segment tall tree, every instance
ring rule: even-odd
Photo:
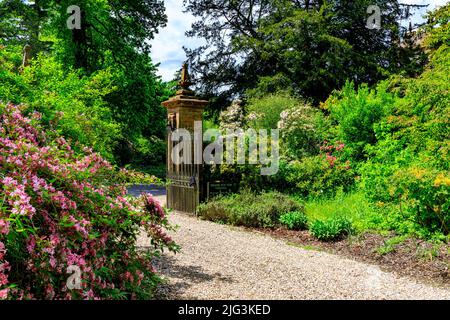
[[[37,0],[33,2],[20,0],[0,0],[0,43],[4,45],[19,45],[23,47],[27,44],[31,46],[33,55],[49,47],[49,43],[40,40],[40,36],[42,25],[48,17],[45,9],[43,8],[47,6],[48,0]]]
[[[117,63],[126,67],[135,54],[150,54],[150,41],[159,28],[164,27],[167,21],[163,0],[110,0],[106,1],[92,0],[80,0],[75,4],[81,9],[81,29],[68,29],[66,23],[70,15],[66,11],[74,2],[69,0],[54,0],[51,10],[53,15],[52,24],[54,31],[62,41],[61,45],[67,62],[90,71],[103,67],[107,55]]]
[[[10,45],[18,44],[22,45],[30,44],[35,54],[45,49],[56,55],[59,61],[63,63],[66,69],[77,69],[86,75],[90,75],[101,69],[111,69],[118,89],[105,97],[117,121],[122,124],[124,140],[121,145],[129,145],[131,141],[144,137],[156,136],[160,138],[164,136],[165,109],[159,103],[166,90],[156,74],[156,67],[150,58],[151,42],[155,33],[168,22],[163,0],[79,0],[75,2],[71,0],[37,0],[33,1],[15,0],[0,0],[0,26],[1,44]],[[81,28],[68,28],[67,19],[78,19],[67,9],[73,5],[80,7]],[[122,162],[130,161],[125,157]]]
[[[188,36],[205,38],[207,44],[193,50],[185,49],[192,66],[194,76],[198,78],[200,85],[198,89],[206,95],[217,95],[222,98],[244,93],[249,89],[255,88],[261,92],[287,88],[317,103],[321,101],[333,90],[343,85],[346,79],[350,78],[357,84],[363,82],[373,83],[389,74],[403,68],[409,61],[410,55],[405,56],[396,54],[403,49],[400,39],[403,31],[399,20],[411,14],[395,0],[363,0],[353,1],[333,0],[311,1],[289,0],[185,0],[186,10],[200,19],[193,24]],[[382,28],[371,30],[366,27],[367,18],[371,15],[366,12],[369,5],[378,5],[382,13]]]
[[[132,141],[143,137],[156,136],[160,138],[164,138],[165,122],[165,110],[160,104],[164,89],[159,79],[156,75],[156,68],[150,57],[151,46],[150,41],[159,28],[165,26],[167,20],[163,0],[110,0],[106,1],[92,0],[85,0],[77,2],[81,12],[81,30],[64,28],[68,16],[66,9],[73,2],[69,0],[61,0],[55,8],[55,16],[53,27],[58,36],[62,40],[57,46],[57,50],[66,63],[82,69],[89,73],[99,69],[108,68],[115,70],[116,80],[118,90],[106,97],[112,109],[116,120],[123,124],[124,134],[124,139],[119,146],[118,153],[121,163],[125,164],[132,160],[132,153],[125,152]]]

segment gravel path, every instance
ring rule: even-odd
[[[180,226],[179,230],[173,233],[174,240],[183,247],[181,253],[176,254],[168,253],[158,262],[157,267],[170,282],[166,285],[162,286],[159,293],[161,297],[184,299],[450,299],[450,291],[425,285],[410,279],[400,277],[394,274],[381,271],[378,267],[322,252],[308,250],[289,245],[282,241],[254,232],[245,231],[238,228],[202,221],[190,216],[175,212],[170,219],[172,223]],[[144,238],[140,238],[139,245],[144,246],[149,242]],[[161,195],[155,198],[164,203],[165,197]]]

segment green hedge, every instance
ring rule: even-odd
[[[304,212],[304,207],[287,196],[277,192],[269,192],[258,194],[253,193],[249,191],[244,191],[239,194],[219,197],[200,205],[197,210],[198,216],[204,219],[218,222],[251,227],[255,227],[272,228],[279,224],[280,215],[295,211]]]

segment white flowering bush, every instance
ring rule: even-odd
[[[241,100],[234,100],[230,106],[226,110],[221,112],[219,120],[220,122],[220,130],[224,133],[227,129],[234,130],[243,128],[245,124],[245,120],[244,111]]]
[[[299,159],[308,156],[317,154],[319,150],[322,139],[320,130],[321,124],[324,121],[320,114],[308,104],[303,104],[281,112],[278,127],[282,141],[282,154],[291,159]]]

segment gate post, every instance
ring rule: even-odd
[[[181,75],[181,79],[179,83],[181,89],[177,91],[175,96],[161,104],[168,109],[168,118],[167,157],[167,178],[170,182],[167,186],[167,207],[179,211],[194,214],[202,196],[202,164],[194,164],[194,121],[202,121],[202,115],[204,107],[209,103],[205,100],[201,100],[195,96],[194,92],[188,88],[191,84],[188,73],[187,64],[183,64]],[[180,142],[172,142],[172,132],[177,129],[187,129],[191,135],[191,155],[192,163],[188,164],[174,164],[172,160],[172,152],[174,145]]]

